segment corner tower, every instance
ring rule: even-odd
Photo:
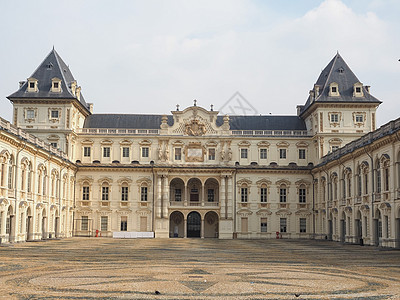
[[[13,124],[38,137],[67,153],[72,153],[76,129],[82,127],[86,117],[91,114],[92,105],[86,103],[77,82],[74,78],[69,68],[59,55],[54,48],[52,50],[29,78],[25,81],[21,81],[19,89],[14,93],[7,97],[13,104]]]
[[[316,156],[319,158],[376,129],[376,110],[381,102],[376,98],[370,94],[370,87],[362,84],[346,63],[338,52],[321,73],[309,95],[305,105],[298,106],[298,114],[305,120],[308,132],[313,136],[313,143],[315,147]]]

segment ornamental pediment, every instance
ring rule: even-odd
[[[267,185],[267,186],[271,185],[272,182],[269,180],[262,178],[264,179],[261,179],[256,182],[257,186]]]
[[[237,183],[238,186],[246,185],[248,186],[252,184],[252,181],[246,178],[244,178],[237,181]]]
[[[261,209],[256,212],[257,215],[262,217],[266,217],[272,214],[272,212],[268,209]]]

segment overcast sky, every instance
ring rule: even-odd
[[[198,99],[198,105],[208,109],[212,103],[215,110],[224,107],[223,112],[244,113],[232,104],[227,112],[226,102],[238,91],[245,99],[241,101],[248,109],[246,114],[296,115],[296,105],[305,103],[309,92],[322,70],[338,51],[364,85],[371,85],[371,93],[383,102],[378,111],[377,117],[379,126],[400,116],[400,61],[400,0],[335,0],[237,1],[233,0],[191,1],[70,1],[1,1],[0,11],[0,116],[11,121],[12,107],[6,97],[18,89],[18,82],[28,78],[51,50],[53,46],[68,65],[80,85],[87,102],[94,102],[94,113],[117,113],[164,114],[176,109],[178,103],[182,109],[193,104],[193,99]]]

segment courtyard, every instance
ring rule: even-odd
[[[300,240],[228,240],[206,239],[141,239],[73,238],[40,242],[29,242],[0,247],[0,298],[7,299],[264,299],[268,298],[279,299],[400,299],[400,251],[353,245],[342,245],[336,242]]]

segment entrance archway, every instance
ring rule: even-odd
[[[170,230],[169,237],[172,238],[183,238],[184,236],[184,217],[182,213],[178,211],[175,211],[171,213],[170,218],[170,227],[169,225]]]
[[[190,212],[187,218],[187,237],[201,237],[201,217],[199,213],[197,212]]]
[[[26,238],[25,236],[26,241],[29,241],[33,239],[33,219],[31,209],[29,206],[26,213]]]
[[[204,237],[207,238],[218,238],[219,230],[219,218],[217,213],[212,211],[208,212],[207,212],[205,216],[204,227]]]

